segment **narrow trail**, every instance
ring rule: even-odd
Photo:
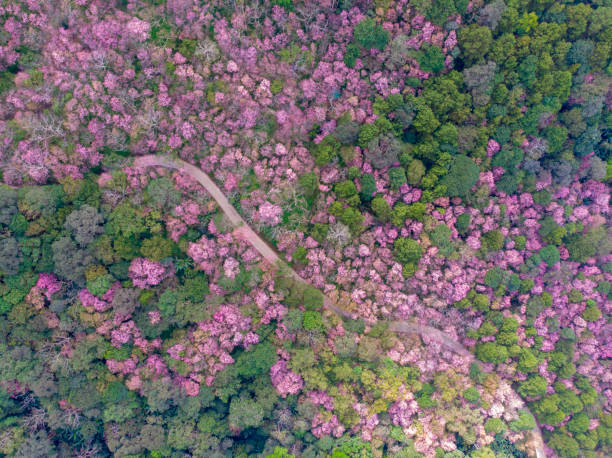
[[[201,184],[217,203],[234,228],[234,234],[247,240],[261,255],[265,259],[272,264],[281,265],[297,280],[307,283],[304,279],[287,264],[268,243],[261,238],[245,221],[230,202],[222,191],[205,172],[199,168],[180,159],[174,159],[166,156],[147,155],[136,157],[133,165],[140,168],[153,167],[163,167],[179,170],[189,175]],[[429,326],[412,323],[405,321],[398,320],[390,322],[389,329],[397,333],[416,334],[427,337],[438,342],[447,348],[466,358],[471,362],[475,360],[474,355],[462,344],[438,329]],[[544,443],[539,426],[537,426],[531,431],[535,458],[546,458]],[[324,294],[324,307],[346,318],[351,318],[351,314],[336,305]],[[519,395],[512,391],[512,395],[523,402]],[[510,385],[505,380],[501,380],[501,385]]]

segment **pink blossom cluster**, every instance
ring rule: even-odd
[[[280,396],[284,398],[288,395],[300,392],[304,384],[301,376],[288,369],[286,360],[280,359],[270,368],[270,376],[272,384],[276,389]]]
[[[144,258],[134,258],[129,267],[129,276],[135,286],[142,289],[152,286],[158,285],[163,279],[167,277],[170,272],[169,268],[164,266],[157,262]]]

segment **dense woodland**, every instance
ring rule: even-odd
[[[0,456],[31,457],[423,457],[533,457],[533,428],[539,426],[550,457],[603,457],[612,455],[612,233],[610,214],[612,102],[612,2],[608,0],[212,0],[1,0],[0,15]],[[306,281],[299,282],[283,269],[265,262],[247,240],[241,239],[203,188],[182,171],[134,166],[133,159],[148,153],[178,157],[208,172],[246,221],[266,239]],[[393,332],[389,327],[400,320],[435,327],[471,351],[478,362],[450,350],[431,337]],[[323,307],[323,294],[353,317],[343,318]]]

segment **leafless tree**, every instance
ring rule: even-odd
[[[24,417],[22,421],[25,427],[32,431],[34,431],[42,427],[46,424],[46,420],[47,412],[42,408],[33,408],[28,416]]]
[[[209,63],[215,62],[220,56],[220,51],[218,46],[213,40],[205,39],[198,42],[195,49],[194,56],[202,59]]]
[[[30,139],[35,142],[41,143],[45,143],[52,139],[62,137],[66,134],[62,126],[62,122],[56,115],[43,113],[36,115],[31,115],[24,120],[24,128],[30,132]]]
[[[89,445],[87,446],[82,448],[74,454],[75,458],[91,458],[103,456],[102,455],[100,448],[96,445]]]

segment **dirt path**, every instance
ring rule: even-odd
[[[184,161],[163,156],[148,155],[137,157],[134,161],[134,166],[143,168],[159,166],[183,171],[199,182],[213,198],[235,228],[234,233],[250,242],[253,247],[270,263],[283,265],[293,277],[300,281],[305,282],[285,261],[281,259],[274,249],[255,232],[251,228],[240,215],[221,190],[204,171],[197,167]],[[428,326],[415,324],[405,321],[392,321],[389,326],[390,330],[400,333],[415,334],[431,338],[451,350],[474,362],[474,355],[459,342],[450,337],[438,329]],[[544,444],[539,427],[537,426],[532,431],[535,453],[536,458],[545,458]],[[328,297],[324,295],[324,307],[346,318],[351,318],[350,313],[336,306]],[[513,395],[521,399],[514,391]],[[508,384],[502,380],[501,384]]]

